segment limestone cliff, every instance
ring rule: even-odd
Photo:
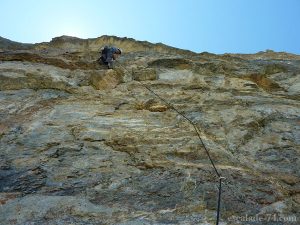
[[[25,45],[0,38],[0,224],[128,224],[215,224],[218,180],[193,127],[184,119],[139,83],[142,82],[165,99],[196,124],[208,149],[218,169],[226,179],[223,183],[221,218],[222,224],[250,224],[240,217],[259,216],[265,224],[286,224],[280,218],[300,219],[300,184],[299,180],[300,162],[300,119],[300,56],[291,54],[268,51],[255,54],[232,54],[216,55],[205,52],[200,54],[163,45],[137,41],[132,39],[107,36],[85,40],[73,37],[61,36],[48,43],[30,44]],[[112,71],[97,62],[99,49],[105,45],[115,45],[122,48],[124,52]],[[266,221],[268,214],[273,216],[270,221]],[[252,224],[263,224],[256,219]]]

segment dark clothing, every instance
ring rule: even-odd
[[[114,59],[113,56],[114,54],[118,54],[119,53],[119,49],[115,47],[111,47],[105,46],[103,50],[101,52],[101,58],[102,62],[110,67],[110,64],[111,66]]]

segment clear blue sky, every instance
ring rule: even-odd
[[[300,0],[105,0],[0,0],[0,36],[19,42],[32,43],[49,41],[54,37],[64,35],[76,36],[82,38],[94,38],[103,35],[115,35],[121,37],[129,37],[139,40],[145,40],[154,43],[160,42],[169,45],[198,52],[206,51],[214,53],[253,53],[270,49],[277,51],[285,51],[300,54]]]

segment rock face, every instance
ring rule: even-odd
[[[86,40],[64,36],[53,39],[50,43],[25,45],[0,39],[0,70],[0,224],[116,224],[120,225],[149,224],[215,224],[218,187],[218,180],[193,127],[167,104],[156,97],[143,84],[165,99],[196,124],[219,172],[226,178],[223,183],[221,213],[222,224],[250,224],[244,217],[257,216],[266,224],[285,224],[284,218],[294,222],[300,219],[300,182],[299,178],[300,164],[300,102],[300,56],[269,51],[251,55],[217,55],[206,53],[199,54],[162,45],[136,41],[132,39],[105,36]],[[118,61],[114,70],[108,70],[97,62],[99,48],[107,44],[123,47],[124,53]],[[258,219],[251,224],[263,224]]]

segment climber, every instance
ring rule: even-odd
[[[101,56],[100,58],[103,63],[108,66],[109,69],[111,69],[113,68],[113,64],[114,60],[115,60],[121,55],[122,51],[120,48],[106,46],[100,50]]]

